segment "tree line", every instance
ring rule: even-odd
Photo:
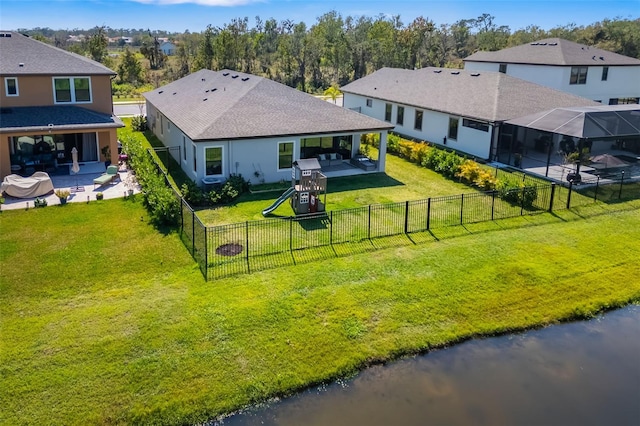
[[[61,42],[59,33],[51,39],[51,32],[42,29],[22,30],[49,42],[91,57],[118,71],[121,83],[161,85],[203,68],[214,70],[231,69],[266,77],[307,92],[316,92],[351,82],[383,67],[415,69],[428,66],[462,68],[464,58],[479,50],[494,51],[531,42],[545,38],[556,37],[599,48],[640,59],[640,19],[608,19],[585,26],[570,24],[545,30],[534,24],[512,32],[508,26],[496,26],[494,16],[487,14],[449,24],[436,25],[430,18],[419,17],[406,24],[397,16],[343,16],[335,11],[329,11],[316,19],[314,24],[256,17],[251,26],[248,17],[234,19],[219,27],[209,26],[202,32],[169,33],[162,31],[112,29],[107,27],[97,27],[91,30],[85,42],[68,45]],[[124,51],[114,59],[108,55],[107,37],[116,37],[122,33],[134,38],[130,48],[121,43],[118,47]],[[166,59],[159,50],[158,37],[169,37],[177,46],[176,56]]]

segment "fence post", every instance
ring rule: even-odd
[[[461,198],[460,215],[460,225],[464,224],[463,223],[463,214],[464,198],[464,194],[461,194]]]
[[[289,232],[290,236],[290,252],[292,252],[292,235],[293,223],[293,219],[290,218],[289,220],[290,226]]]
[[[553,208],[554,199],[555,195],[556,186],[555,182],[552,182],[551,185],[551,191],[549,208],[548,212],[552,212]]]
[[[368,208],[368,237],[367,237],[370,241],[371,237],[371,205],[369,205]]]
[[[245,224],[245,256],[247,265],[247,269],[248,273],[250,273],[249,252],[249,221],[246,221]]]
[[[495,206],[495,200],[496,192],[495,188],[492,192],[492,198],[491,215],[491,219],[493,222],[494,218]]]
[[[204,264],[205,280],[209,282],[208,269],[208,245],[209,247],[208,240],[208,229],[205,225],[204,230]]]
[[[522,189],[521,200],[521,216],[523,215],[524,205],[526,190],[526,185],[524,185]]]
[[[621,173],[621,180],[619,190],[619,195],[618,199],[621,199],[622,190],[623,186],[624,177],[625,173],[624,169]]]
[[[566,208],[569,209],[570,209],[570,205],[572,190],[572,181],[570,181],[569,186],[569,190],[567,198]]]
[[[597,179],[596,186],[594,194],[594,201],[597,201],[597,194],[599,186],[599,182],[600,178],[598,174]]]
[[[431,202],[431,198],[429,197],[427,201],[427,217],[426,226],[426,230],[430,230],[430,220]]]
[[[333,211],[331,211],[330,214],[330,245],[333,245]]]
[[[195,257],[195,213],[196,212],[192,211],[192,227],[191,225],[192,231],[192,253]]]
[[[409,205],[409,201],[406,201],[405,204],[405,214],[404,229],[404,233],[407,234],[408,232],[408,221]]]

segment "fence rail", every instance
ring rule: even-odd
[[[587,205],[598,201],[613,202],[640,198],[640,183],[626,180],[623,173],[618,179],[583,181],[578,185],[549,183],[541,179],[524,174],[516,176],[522,183],[523,187],[506,192],[493,191],[436,197],[419,200],[373,205],[318,214],[211,226],[204,225],[194,211],[171,184],[166,172],[152,154],[159,173],[164,175],[166,184],[172,188],[181,205],[180,236],[207,280],[293,264],[300,258],[324,258],[337,255],[337,248],[382,238],[428,231],[441,228],[529,215]]]

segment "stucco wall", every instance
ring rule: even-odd
[[[488,159],[490,154],[491,128],[486,132],[462,126],[463,117],[422,109],[407,105],[392,103],[392,112],[391,123],[396,125],[393,131],[413,138],[445,147],[455,149],[483,159]],[[374,99],[348,93],[344,93],[344,108],[359,109],[361,113],[384,121],[385,105],[390,102],[378,99]],[[458,136],[455,141],[448,138],[445,146],[444,137],[449,135],[449,117],[459,118]],[[423,110],[422,130],[416,130],[414,126],[416,110]],[[397,116],[398,106],[404,106],[404,119],[402,125],[397,124]],[[366,106],[367,99],[372,99],[372,107]]]
[[[5,107],[44,106],[56,105],[54,101],[53,76],[18,76],[2,75],[0,79],[2,86],[0,93],[0,106]],[[92,101],[89,103],[75,103],[77,104],[66,103],[57,105],[75,105],[102,113],[109,114],[113,114],[113,107],[111,93],[111,80],[109,75],[100,75],[98,76],[89,76],[91,81],[91,95]],[[5,83],[5,77],[16,77],[18,82],[18,96],[6,96]]]

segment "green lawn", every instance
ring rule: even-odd
[[[450,343],[472,336],[505,332],[589,315],[601,309],[640,301],[639,201],[609,205],[599,204],[578,210],[544,214],[412,235],[413,245],[403,237],[376,240],[379,250],[371,252],[350,245],[339,257],[206,282],[175,233],[160,232],[149,225],[147,213],[139,202],[109,200],[98,202],[0,213],[0,424],[183,424],[200,422],[270,396],[285,394],[312,384],[349,374],[368,364]],[[385,190],[391,197],[407,188],[390,186]]]

